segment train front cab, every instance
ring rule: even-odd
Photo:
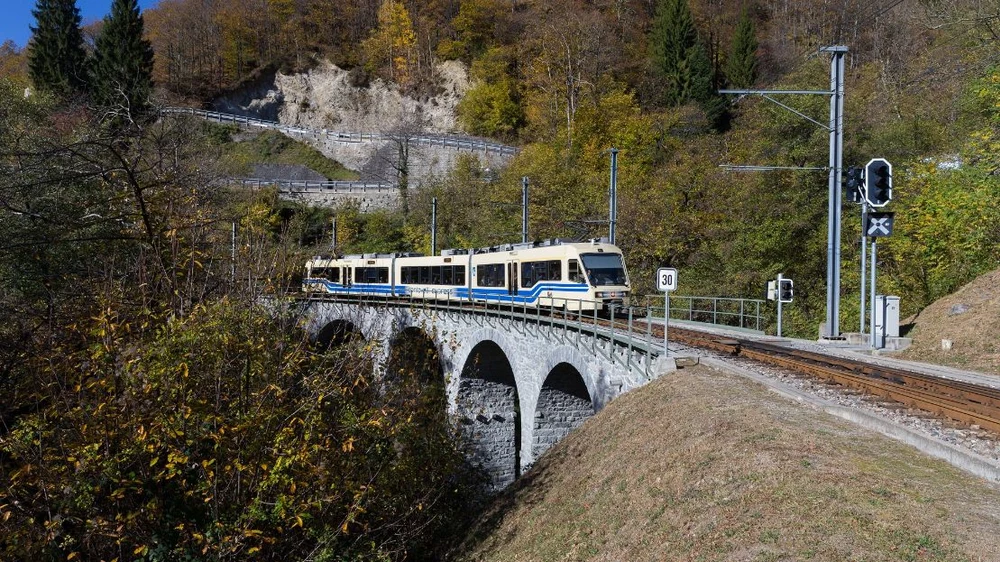
[[[630,285],[627,273],[621,253],[615,247],[613,252],[604,247],[599,247],[592,251],[581,251],[579,256],[592,297],[598,312],[608,315],[614,311],[623,309],[629,305]]]

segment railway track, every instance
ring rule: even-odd
[[[745,358],[778,367],[888,400],[969,426],[976,426],[1000,435],[1000,389],[871,363],[776,345],[744,338],[732,338],[706,332],[671,326],[669,330],[669,341],[700,349],[706,349],[728,356]],[[608,328],[621,329],[621,321],[551,311],[551,317],[572,319]],[[647,324],[644,320],[635,320],[632,325],[638,337],[644,332],[654,339],[663,339],[663,324]],[[475,305],[469,309],[487,313],[501,310],[487,305]],[[402,301],[396,298],[384,298],[384,302]]]
[[[1000,434],[1000,389],[894,368],[746,339],[729,338],[700,331],[671,327],[669,331],[670,339],[693,347],[712,350],[725,355],[742,357],[787,369],[893,401],[971,426],[976,426]],[[655,326],[653,332],[662,337],[662,326]]]

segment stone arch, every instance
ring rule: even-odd
[[[436,342],[423,328],[411,326],[401,330],[391,338],[385,362],[386,366],[386,377],[393,378],[398,374],[403,362],[409,363],[409,367],[415,368],[414,373],[421,384],[443,384],[444,378],[444,371],[440,351]]]
[[[537,460],[546,450],[562,439],[581,424],[594,413],[595,409],[591,396],[583,377],[577,367],[568,362],[560,362],[553,367],[546,376],[539,392],[535,413],[532,440],[532,458]]]
[[[494,489],[501,489],[512,483],[521,473],[521,411],[518,391],[511,360],[501,345],[490,339],[482,339],[472,346],[462,364],[457,400],[457,410],[464,434],[473,449],[473,461],[480,465],[490,476]]]
[[[327,323],[318,331],[313,339],[313,343],[321,349],[325,350],[337,346],[357,341],[363,341],[365,338],[358,326],[349,320],[341,319],[333,319]]]

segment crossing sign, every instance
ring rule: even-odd
[[[677,270],[674,268],[659,268],[657,272],[657,290],[663,292],[676,290],[677,286]]]
[[[869,212],[864,215],[863,227],[866,236],[871,237],[882,237],[891,236],[894,223],[894,212]]]

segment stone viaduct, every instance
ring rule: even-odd
[[[454,416],[473,449],[473,462],[486,469],[496,490],[505,487],[530,467],[539,456],[617,396],[646,383],[674,367],[671,358],[661,357],[662,343],[653,343],[638,335],[582,322],[571,322],[534,314],[435,307],[417,304],[355,303],[323,300],[305,303],[307,328],[315,338],[327,340],[348,333],[359,334],[368,341],[378,342],[382,368],[393,347],[403,338],[415,336],[432,343],[436,350],[447,395],[449,413]]]

